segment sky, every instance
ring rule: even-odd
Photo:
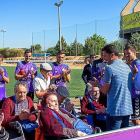
[[[41,44],[42,50],[46,49],[55,45],[59,39],[58,20],[58,7],[54,6],[55,1],[59,4],[60,0],[0,0],[0,30],[7,30],[4,33],[4,47],[15,48],[29,48],[33,43],[33,45],[37,44]],[[64,0],[60,8],[61,26],[61,34],[65,39],[69,46],[76,37],[78,42],[84,44],[85,38],[92,36],[95,32],[98,35],[100,35],[106,39],[108,43],[118,39],[120,19],[120,14],[121,10],[125,7],[129,0]],[[0,48],[3,48],[3,32],[0,32]]]

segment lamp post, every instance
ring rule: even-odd
[[[61,1],[58,3],[53,4],[58,7],[58,13],[59,25],[59,40],[60,46],[60,50],[62,50],[61,41],[61,33],[60,20],[60,7],[63,3],[63,1]]]
[[[6,32],[6,30],[1,30],[2,33],[3,31],[3,49],[4,47],[4,32]]]

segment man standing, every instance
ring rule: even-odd
[[[132,100],[133,110],[133,114],[131,116],[132,118],[131,119],[134,125],[139,125],[140,123],[140,91],[138,91],[136,90],[134,85],[134,81],[133,82],[132,80]],[[135,68],[135,65],[138,69],[140,65],[140,60],[136,58],[136,49],[134,45],[130,44],[131,45],[127,45],[124,50],[125,56],[126,59],[129,64],[134,68]],[[134,80],[135,76],[136,75],[133,75],[133,79]]]
[[[107,63],[107,62],[103,60],[103,48],[101,51],[101,58],[94,61],[93,64],[94,77],[103,85],[103,79],[102,81],[103,73],[101,71],[106,67]],[[101,92],[100,93],[100,99],[102,104],[106,107],[107,107],[107,95],[106,95]]]
[[[21,81],[26,81],[28,85],[28,92],[27,96],[29,96],[33,101],[34,97],[34,92],[32,82],[35,77],[36,75],[37,77],[37,67],[34,63],[30,62],[32,55],[32,54],[30,49],[26,49],[24,54],[25,56],[25,60],[20,62],[18,62],[15,72],[15,79]]]
[[[84,81],[86,86],[85,93],[85,94],[89,92],[88,91],[87,89],[89,85],[89,81],[93,81],[93,71],[94,73],[93,68],[93,62],[96,58],[97,57],[93,54],[91,55],[90,56],[90,63],[85,66],[83,70],[82,77],[83,81]]]
[[[6,99],[6,95],[5,82],[8,83],[9,83],[9,79],[7,71],[5,67],[1,66],[1,64],[3,60],[3,56],[4,55],[0,54],[0,108],[2,108],[2,105],[5,99]]]
[[[70,73],[71,71],[68,65],[63,63],[62,63],[64,59],[65,55],[65,52],[62,50],[60,50],[57,54],[56,59],[58,60],[55,62],[51,63],[52,69],[52,71],[50,72],[52,76],[52,78],[56,78],[56,85],[58,86],[62,86],[67,87],[66,84],[66,82],[70,82],[71,78],[70,77]]]
[[[109,44],[104,47],[103,50],[104,59],[107,61],[108,65],[109,66],[106,66],[104,74],[104,82],[102,86],[96,78],[95,77],[95,82],[90,83],[94,86],[98,86],[101,91],[105,94],[107,94],[107,120],[106,118],[107,124],[107,130],[113,130],[121,128],[128,127],[129,125],[129,118],[132,113],[131,91],[132,79],[132,72],[129,66],[125,63],[122,60],[118,59],[119,52],[116,46]]]
[[[54,79],[51,79],[50,72],[52,69],[51,65],[47,63],[43,63],[41,64],[40,65],[40,73],[34,78],[33,83],[33,87],[36,95],[38,99],[41,99],[46,93],[47,95],[48,90],[55,90],[56,88],[57,87],[53,84],[51,83],[55,81]],[[51,86],[49,85],[52,84]]]

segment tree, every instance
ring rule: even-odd
[[[140,51],[140,33],[137,32],[133,34],[130,39],[128,43],[129,44],[134,44],[136,46],[136,50],[139,51]]]
[[[60,49],[60,45],[59,40],[56,45],[57,46],[52,47],[47,50],[47,53],[49,53],[53,56],[55,56]],[[69,56],[69,47],[66,42],[63,36],[62,35],[61,40],[62,50],[64,50],[67,56],[68,54]]]
[[[118,48],[119,52],[122,52],[122,42],[121,42],[118,40],[114,41],[110,43],[114,45]]]
[[[31,45],[30,47],[32,52],[41,52],[41,45],[39,44],[35,44],[37,45]]]
[[[108,43],[106,42],[105,38],[101,37],[100,35],[94,34],[93,36],[89,37],[87,37],[85,41],[85,45],[83,49],[83,51],[85,55],[96,54],[100,54],[102,47],[106,44]]]

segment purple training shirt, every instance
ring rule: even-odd
[[[135,88],[134,83],[132,83],[132,98],[135,98],[139,96],[140,98],[140,91],[137,91]],[[134,69],[134,65],[137,65],[135,66],[139,69],[140,64],[140,60],[138,59],[137,59],[133,61],[131,65]]]
[[[52,67],[52,71],[49,73],[54,76],[56,75],[60,75],[61,74],[63,70],[70,70],[69,66],[66,64],[62,63],[61,65],[57,65],[57,64],[58,63],[54,62],[50,64]],[[66,84],[66,83],[64,79],[64,77],[61,77],[56,80],[57,84],[55,85],[59,86],[62,86],[67,87]]]
[[[37,76],[37,68],[36,64],[32,63],[33,62],[27,63],[24,61],[20,61],[22,62],[18,62],[15,72],[15,73],[20,74],[21,70],[24,70],[25,75],[29,70],[30,70],[33,68],[34,71],[36,71],[34,75]],[[20,80],[18,81],[26,81],[28,84],[28,88],[29,92],[34,92],[33,86],[32,83],[33,79],[32,81],[31,75],[32,71],[31,71],[30,71],[29,75],[27,77]]]
[[[6,95],[5,82],[0,74],[0,100],[2,100],[6,99]],[[4,72],[4,76],[8,78],[8,74],[6,68],[2,66],[0,66],[2,69],[3,67]]]

